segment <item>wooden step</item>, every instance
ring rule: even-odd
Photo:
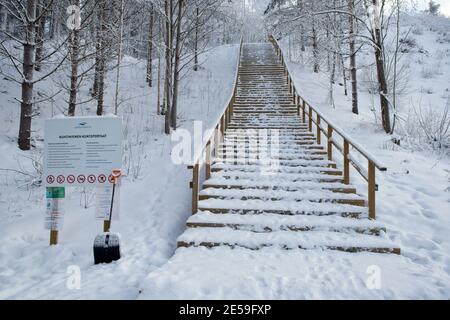
[[[322,216],[280,215],[265,213],[258,215],[217,214],[206,211],[201,211],[187,219],[187,228],[216,228],[227,227],[238,230],[245,230],[253,232],[292,231],[300,232],[309,231],[316,231],[320,230],[324,231],[343,232],[354,232],[367,234],[378,235],[386,230],[380,223],[367,219],[351,219],[338,216]]]
[[[285,182],[279,182],[275,184],[268,181],[261,181],[226,179],[212,178],[205,181],[202,188],[241,189],[239,190],[248,189],[279,190],[291,190],[295,191],[304,190],[326,190],[341,193],[356,193],[356,187],[336,182],[321,183],[316,181]]]
[[[323,190],[316,190],[312,191],[308,190],[295,191],[279,190],[244,189],[243,190],[229,189],[206,188],[201,191],[199,195],[200,200],[214,199],[229,200],[233,199],[244,200],[254,200],[277,201],[287,200],[296,202],[307,201],[323,203],[323,202],[345,204],[362,207],[366,205],[365,199],[357,195],[353,194],[335,193],[331,191]]]
[[[293,173],[298,174],[311,172],[325,174],[338,176],[342,176],[342,171],[331,167],[325,166],[284,166],[280,165],[273,169],[269,172],[282,173]],[[262,172],[263,170],[260,165],[253,165],[249,164],[243,165],[235,165],[219,163],[214,163],[211,167],[212,172],[226,171],[227,172]],[[263,172],[267,173],[267,169]]]
[[[250,231],[240,230],[234,230],[230,228],[189,228],[183,235],[178,238],[178,247],[202,246],[209,247],[221,246],[240,247],[255,250],[267,247],[274,247],[284,249],[317,249],[336,250],[348,252],[362,252],[391,253],[400,254],[400,249],[396,247],[389,241],[380,237],[356,233],[349,234],[340,232],[320,231],[297,232],[285,231],[279,231],[267,233],[255,233]]]

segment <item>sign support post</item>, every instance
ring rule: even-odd
[[[65,187],[47,187],[46,190],[47,205],[46,228],[50,230],[50,245],[58,245],[58,232],[62,225],[64,212],[63,209],[63,203],[65,196]]]
[[[112,172],[111,177],[111,181],[113,185],[113,187],[111,199],[111,203],[109,216],[108,220],[104,220],[104,224],[103,231],[105,232],[109,232],[110,230],[113,212],[113,206],[114,202],[115,190],[119,182],[120,177],[122,176],[122,172],[121,169],[114,169]]]

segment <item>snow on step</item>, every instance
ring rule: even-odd
[[[191,228],[178,238],[178,245],[182,247],[192,245],[197,246],[201,245],[210,246],[224,245],[244,247],[250,249],[256,249],[264,247],[271,246],[287,249],[315,249],[319,248],[354,252],[361,251],[390,252],[396,252],[395,248],[390,241],[379,237],[356,233],[349,234],[345,233],[324,231],[295,232],[289,231],[280,231],[265,233],[255,233],[250,231],[240,230],[234,230],[230,228]]]
[[[309,172],[301,173],[277,173],[271,174],[268,172],[254,172],[224,171],[220,171],[213,175],[217,178],[231,179],[240,180],[257,181],[261,182],[270,181],[273,183],[286,182],[313,181],[321,181],[325,180],[330,181],[342,181],[343,177],[329,175],[320,173],[314,173]]]
[[[270,199],[297,201],[307,200],[311,201],[318,200],[324,200],[324,202],[331,202],[337,200],[347,200],[364,201],[364,199],[358,195],[352,194],[337,193],[326,190],[319,189],[295,190],[274,190],[254,189],[250,188],[240,190],[232,189],[207,188],[200,191],[200,197],[220,197],[226,199],[239,199],[243,198]]]
[[[333,166],[335,163],[331,161],[320,159],[307,159],[285,160],[280,160],[269,162],[257,159],[239,158],[235,158],[231,159],[215,159],[216,163],[214,164],[233,165],[253,165],[257,166],[262,167],[261,170],[272,170],[275,166],[275,168],[286,167],[323,167]]]
[[[187,220],[187,230],[178,240],[178,247],[199,246],[212,247],[222,245],[255,249],[270,246],[286,249],[312,249],[319,248],[341,250],[353,252],[363,251],[399,253],[399,249],[386,238],[384,225],[369,219],[365,198],[357,194],[354,186],[343,183],[342,171],[336,168],[336,163],[328,160],[325,146],[317,144],[315,133],[309,130],[309,123],[304,123],[299,115],[282,66],[271,44],[244,45],[240,65],[237,92],[231,119],[227,126],[223,141],[215,151],[211,168],[211,177],[202,183],[203,190],[199,190],[197,204],[198,212]]]
[[[187,222],[188,227],[199,227],[203,226],[218,227],[222,227],[226,226],[233,227],[237,227],[251,231],[258,232],[264,232],[280,230],[306,231],[317,230],[341,232],[353,231],[366,233],[377,234],[385,230],[382,224],[369,219],[349,219],[338,216],[290,215],[280,215],[267,213],[263,213],[258,215],[220,214],[216,214],[206,211],[200,211],[199,213],[189,218]]]
[[[234,188],[239,189],[253,188],[266,189],[271,189],[275,190],[279,189],[288,190],[306,190],[310,189],[319,190],[319,189],[330,190],[334,192],[347,193],[355,193],[355,187],[350,185],[336,182],[332,183],[328,182],[314,182],[310,181],[290,182],[280,182],[274,183],[269,180],[263,182],[259,181],[227,179],[212,178],[205,181],[203,186],[206,188],[212,187],[219,188],[226,188],[230,189]]]
[[[344,204],[332,203],[323,203],[304,200],[300,201],[276,200],[267,201],[256,199],[243,200],[235,199],[228,200],[218,199],[199,200],[199,209],[215,212],[238,212],[242,211],[244,213],[250,212],[257,213],[268,212],[293,215],[297,214],[308,215],[339,215],[352,217],[356,218],[362,216],[367,216],[367,209],[362,207]]]
[[[269,174],[278,173],[293,173],[316,172],[322,172],[320,173],[326,172],[332,174],[336,173],[340,175],[341,171],[337,169],[325,167],[309,167],[311,166],[304,167],[300,166],[296,167],[284,166],[280,166],[273,168],[267,168],[263,170],[262,166],[248,164],[246,165],[233,165],[220,163],[216,163],[212,165],[212,171],[217,171],[222,170],[227,172],[232,171],[252,172],[271,173]],[[309,162],[305,162],[306,165]]]

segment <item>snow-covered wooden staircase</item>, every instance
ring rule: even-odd
[[[368,218],[367,200],[356,193],[356,188],[344,181],[343,173],[329,157],[326,147],[318,143],[316,134],[312,132],[310,125],[300,118],[299,101],[295,95],[282,61],[271,43],[263,44],[246,44],[242,48],[236,91],[229,109],[221,123],[224,137],[216,141],[217,146],[214,150],[212,160],[207,165],[207,178],[198,194],[194,193],[194,215],[187,221],[187,229],[178,239],[178,247],[204,246],[208,247],[221,246],[241,247],[255,249],[270,246],[288,249],[300,248],[305,249],[320,248],[355,252],[362,251],[399,253],[400,249],[395,247],[386,237],[384,226]],[[194,174],[198,181],[198,165],[192,166]],[[195,181],[192,187],[200,189]]]

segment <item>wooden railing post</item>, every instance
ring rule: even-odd
[[[313,123],[312,119],[313,121],[312,116],[312,109],[310,105],[309,107],[308,113],[309,121],[309,131],[312,132],[312,121]]]
[[[375,177],[375,167],[374,163],[370,160],[368,160],[368,201],[369,219],[376,220],[375,203],[376,184]]]
[[[198,162],[192,167],[193,172],[192,187],[192,214],[193,214],[197,213],[198,209],[198,205],[199,187],[199,164]]]
[[[207,143],[205,151],[206,151],[205,160],[205,177],[206,179],[210,179],[211,175],[211,141],[210,139]]]
[[[317,140],[317,144],[320,145],[321,143],[321,118],[319,114],[317,114],[316,117],[316,130]]]
[[[328,125],[327,135],[328,141],[328,160],[331,161],[332,161],[333,151],[333,145],[332,141],[333,129],[330,125],[329,123]]]
[[[213,153],[214,157],[217,157],[218,155],[219,139],[219,125],[217,125],[215,129],[214,136],[214,144]]]
[[[344,139],[343,158],[343,170],[344,180],[344,184],[348,184],[350,183],[350,179],[349,154],[349,144],[347,140],[345,139]]]
[[[305,100],[302,100],[302,119],[303,123],[306,123],[306,104]]]
[[[225,127],[224,115],[222,115],[220,121],[221,127],[221,131],[223,137],[226,128]]]

